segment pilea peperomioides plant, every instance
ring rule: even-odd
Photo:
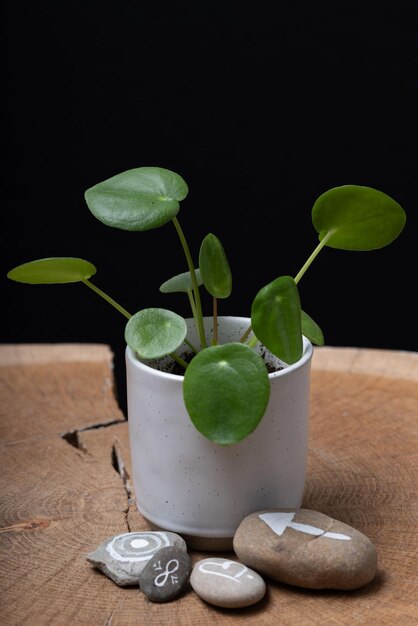
[[[128,319],[125,332],[126,343],[142,359],[154,359],[169,355],[184,368],[183,396],[186,408],[195,427],[208,439],[221,444],[231,444],[241,441],[255,429],[266,410],[270,391],[267,367],[261,355],[254,348],[258,342],[286,364],[296,363],[302,355],[302,334],[318,346],[325,342],[319,326],[302,310],[297,284],[324,246],[338,249],[363,251],[381,248],[396,239],[404,228],[406,217],[403,208],[385,193],[365,186],[348,185],[332,188],[321,195],[312,206],[312,221],[320,242],[295,277],[281,276],[262,288],[254,298],[251,308],[251,324],[238,342],[220,344],[218,338],[217,301],[230,295],[232,287],[231,270],[220,239],[210,232],[202,242],[197,266],[193,261],[187,241],[177,217],[181,202],[188,195],[188,186],[181,176],[169,170],[157,167],[140,167],[123,172],[88,189],[85,194],[87,206],[95,217],[108,226],[131,231],[143,231],[158,228],[169,222],[173,223],[185,255],[188,271],[167,280],[159,289],[163,292],[185,292],[188,297],[201,345],[192,345],[188,339],[186,321],[174,312],[159,308],[145,308],[132,315],[89,280],[97,272],[93,263],[77,258],[45,258],[26,263],[11,270],[7,276],[14,281],[33,284],[82,282],[101,296]],[[213,298],[213,335],[208,341],[205,335],[200,290],[202,284]],[[194,356],[187,363],[184,355],[177,352],[185,342]]]

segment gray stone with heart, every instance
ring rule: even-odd
[[[170,601],[179,596],[188,583],[192,567],[190,558],[187,552],[181,548],[175,546],[162,548],[155,553],[152,558],[148,561],[139,578],[139,584],[141,589],[148,599],[154,602],[165,602]]]
[[[107,539],[94,551],[87,555],[86,559],[120,586],[138,585],[140,575],[147,563],[157,551],[164,547],[175,546],[187,551],[187,546],[182,537],[175,533],[166,531],[151,531],[149,532],[133,532],[121,534]]]
[[[193,568],[190,580],[190,584],[198,596],[210,604],[225,608],[238,608],[252,605],[261,600],[265,594],[266,590],[265,582],[259,574],[239,562],[222,558],[207,558],[197,562]]]
[[[375,547],[368,537],[350,526],[319,512],[308,509],[276,509],[255,512],[246,517],[239,526],[234,537],[233,544],[235,552],[240,560],[257,571],[281,582],[312,589],[356,589],[368,584],[375,576],[377,568],[377,555]]]

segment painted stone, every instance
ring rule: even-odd
[[[284,508],[252,513],[243,520],[236,531],[233,542],[235,553],[242,562],[260,572],[278,581],[302,587],[314,589],[355,589],[364,586],[374,578],[377,568],[377,552],[371,540],[359,531],[346,524],[314,510],[307,509],[289,510]]]
[[[170,546],[159,549],[147,563],[140,575],[139,580],[140,587],[148,599],[154,602],[166,602],[175,599],[182,592],[189,580],[192,567],[190,558],[188,554],[184,549],[174,546]]]
[[[94,551],[87,555],[86,559],[120,586],[139,585],[139,576],[147,563],[157,551],[164,547],[175,546],[187,551],[187,546],[182,537],[173,532],[152,531],[148,532],[134,532],[121,534],[107,539]]]
[[[266,586],[262,577],[257,573],[241,563],[232,560],[221,558],[207,558],[197,562],[193,568],[189,583],[198,596],[210,604],[225,608],[238,608],[252,605],[262,599],[266,591]]]

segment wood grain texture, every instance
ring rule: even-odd
[[[0,557],[1,623],[5,626],[35,625],[180,626],[250,624],[265,626],[276,624],[303,626],[324,624],[393,626],[418,624],[417,533],[418,353],[340,348],[316,348],[313,360],[309,457],[304,506],[332,515],[365,533],[375,543],[379,557],[378,577],[367,587],[353,592],[308,591],[269,581],[267,597],[254,607],[232,611],[208,606],[189,590],[181,599],[165,605],[151,604],[137,588],[121,589],[86,562],[85,555],[107,537],[130,530],[147,530],[146,524],[137,511],[132,488],[127,424],[113,397],[111,351],[105,346],[21,346],[0,346],[1,420],[0,424],[2,457]],[[193,562],[209,554],[192,553]],[[64,439],[62,433],[74,433]]]

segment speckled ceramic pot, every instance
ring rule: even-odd
[[[244,517],[257,510],[272,508],[296,508],[300,506],[304,491],[308,438],[310,371],[312,344],[304,338],[303,357],[296,363],[269,375],[271,391],[267,410],[256,430],[240,443],[228,446],[211,443],[195,429],[184,406],[182,391],[183,376],[166,372],[168,359],[141,362],[128,346],[126,352],[128,407],[128,420],[135,494],[138,509],[154,528],[172,531],[183,535],[189,547],[194,548],[219,550],[232,549],[232,539],[236,529]],[[250,323],[249,318],[221,317],[219,321],[220,342],[237,341]],[[192,343],[198,343],[193,320],[187,320]],[[205,318],[205,329],[211,333],[212,318]],[[277,359],[269,354],[270,361],[277,363]]]

